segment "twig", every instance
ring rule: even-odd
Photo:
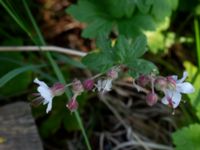
[[[26,52],[33,51],[51,51],[55,52],[64,53],[68,55],[70,55],[82,57],[88,54],[85,52],[80,52],[80,51],[67,48],[64,48],[56,46],[1,46],[0,48],[0,52],[5,51],[14,51],[12,52],[19,51],[28,51]]]
[[[169,147],[164,145],[158,144],[147,142],[145,142],[143,141],[145,145],[149,147],[149,148],[163,150],[173,150],[173,148]],[[125,147],[134,145],[138,146],[141,145],[141,144],[132,140],[133,141],[130,141],[122,143],[114,148],[113,150],[117,150],[122,149]]]
[[[104,103],[112,112],[115,116],[121,123],[125,128],[127,131],[131,129],[130,128],[125,122],[120,115],[114,108],[115,107],[112,107],[102,96],[101,98]],[[138,145],[144,146],[142,147],[146,150],[150,150],[149,149],[137,135],[131,130],[132,134],[138,142],[140,144]]]
[[[100,138],[100,143],[99,141],[100,146],[100,150],[104,150],[104,135],[105,137],[104,133],[101,133]]]

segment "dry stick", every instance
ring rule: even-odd
[[[104,150],[104,135],[105,137],[104,133],[101,133],[100,136],[100,140],[99,145],[100,143],[99,147],[100,145],[100,150]]]
[[[145,142],[145,146],[146,144],[147,146],[152,148],[155,149],[162,150],[160,149],[165,150],[174,150],[170,147],[158,144],[147,142]],[[134,145],[138,145],[139,147],[140,143],[138,143],[132,140],[133,141],[130,141],[122,143],[113,149],[114,150],[118,150],[125,147]]]
[[[134,145],[138,145],[138,146],[140,145],[144,147],[146,149],[153,148],[165,150],[172,150],[172,148],[164,145],[148,142],[142,141],[131,129],[132,134],[136,139],[139,142],[132,141],[134,140],[127,142],[123,143],[115,147],[114,150],[117,150],[124,147]],[[120,115],[115,109],[115,108],[110,105],[104,98],[101,98],[102,100],[106,105],[112,112],[115,116],[127,130],[130,130],[130,128],[124,121]],[[128,142],[128,146],[127,144]]]
[[[62,53],[69,55],[77,56],[82,57],[86,56],[88,54],[85,52],[79,52],[81,51],[65,48],[64,48],[56,46],[1,46],[0,48],[0,52],[3,51],[14,51],[12,52],[21,51],[28,51],[26,52],[35,51],[50,51]]]
[[[128,126],[127,125],[119,114],[103,97],[101,97],[102,100],[106,105],[112,112],[116,117],[122,124],[125,128],[127,130],[129,130],[131,128]],[[133,133],[133,132],[132,130],[132,134],[136,139],[139,143],[139,145],[143,146],[145,149],[145,150],[149,150],[149,149],[137,135]]]

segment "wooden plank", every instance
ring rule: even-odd
[[[0,150],[43,150],[43,147],[39,136],[35,124],[34,120],[32,116],[30,107],[28,103],[22,102],[17,102],[15,103],[9,104],[0,108]]]

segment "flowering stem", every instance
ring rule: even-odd
[[[25,0],[23,0],[23,4],[28,15],[31,21],[39,39],[39,41],[34,40],[32,36],[30,35],[28,31],[29,31],[22,23],[21,25],[21,21],[19,17],[17,17],[17,14],[12,11],[2,0],[1,3],[3,6],[8,12],[11,16],[17,23],[21,27],[25,30],[24,31],[28,33],[28,34],[36,45],[46,45],[45,41],[40,31],[39,27],[38,27],[34,18],[32,15],[30,10]],[[55,61],[53,59],[50,53],[49,52],[45,52],[46,56],[51,64],[56,75],[60,81],[60,82],[65,83],[66,83],[63,75]],[[88,150],[91,150],[91,147],[87,136],[84,128],[83,125],[82,121],[78,112],[77,110],[75,113],[75,114],[77,121],[80,127]],[[71,95],[71,91],[70,93],[69,89],[66,89],[66,92],[65,92],[68,99],[70,99]],[[39,49],[41,50],[40,46]]]

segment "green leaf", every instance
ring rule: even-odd
[[[199,150],[200,148],[200,141],[199,143],[200,137],[200,124],[193,124],[188,127],[185,127],[179,130],[177,130],[174,134],[173,132],[172,138],[173,136],[173,141],[176,146],[175,150]]]
[[[147,40],[145,36],[143,35],[141,35],[137,37],[133,43],[130,49],[132,49],[132,51],[130,55],[136,58],[141,57],[143,54],[144,56],[144,54],[147,50],[146,46],[147,44]]]
[[[96,53],[98,52],[93,52],[95,53],[91,53],[86,56],[82,59],[82,61],[89,69],[101,72],[107,71],[106,70],[113,66],[114,63],[112,58],[107,54],[100,52]]]
[[[152,0],[137,0],[136,3],[139,10],[141,12],[145,14],[148,13],[149,10],[153,2]]]
[[[155,28],[155,23],[152,17],[148,15],[137,14],[132,17],[133,18],[127,19],[122,19],[117,22],[117,26],[120,34],[122,34],[128,37],[135,37],[142,34],[145,31],[154,30]]]
[[[0,87],[4,86],[6,83],[18,75],[24,72],[36,69],[36,68],[40,68],[42,66],[22,66],[24,67],[20,67],[9,72],[2,77],[0,79]]]
[[[77,119],[76,121],[75,114],[73,113],[68,113],[70,112],[66,113],[65,112],[65,117],[63,119],[64,128],[68,131],[75,131],[80,130],[80,126],[77,124]]]
[[[69,7],[66,11],[68,13],[75,17],[77,19],[84,22],[90,22],[96,19],[97,17],[98,16],[102,14],[102,12],[100,11],[98,11],[98,9],[97,5],[96,5],[91,2],[87,0],[79,0],[77,5],[73,5]]]
[[[141,36],[136,37],[134,41],[131,39],[129,39],[124,36],[119,36],[114,47],[115,51],[115,58],[117,59],[116,61],[120,63],[127,63],[131,62],[135,59],[142,56],[146,51],[147,50],[146,47],[147,41],[145,36],[143,35],[139,35]]]
[[[46,138],[50,136],[52,134],[53,134],[60,128],[62,120],[62,115],[54,112],[55,113],[51,113],[53,114],[49,116],[48,119],[47,119],[44,121],[42,123],[39,129],[41,135]]]
[[[158,71],[157,67],[152,63],[146,60],[142,59],[136,59],[126,65],[129,67],[129,75],[133,77],[133,78],[137,78],[138,76],[142,74],[143,75],[153,73],[157,73]]]
[[[112,21],[107,20],[102,18],[97,18],[92,22],[83,30],[82,35],[83,37],[88,38],[92,38],[96,37],[101,33],[103,32],[107,34],[108,35],[112,29],[113,24]]]
[[[154,0],[154,2],[152,8],[152,12],[151,12],[152,14],[157,20],[162,21],[166,16],[170,16],[172,11],[171,5],[168,0]]]

